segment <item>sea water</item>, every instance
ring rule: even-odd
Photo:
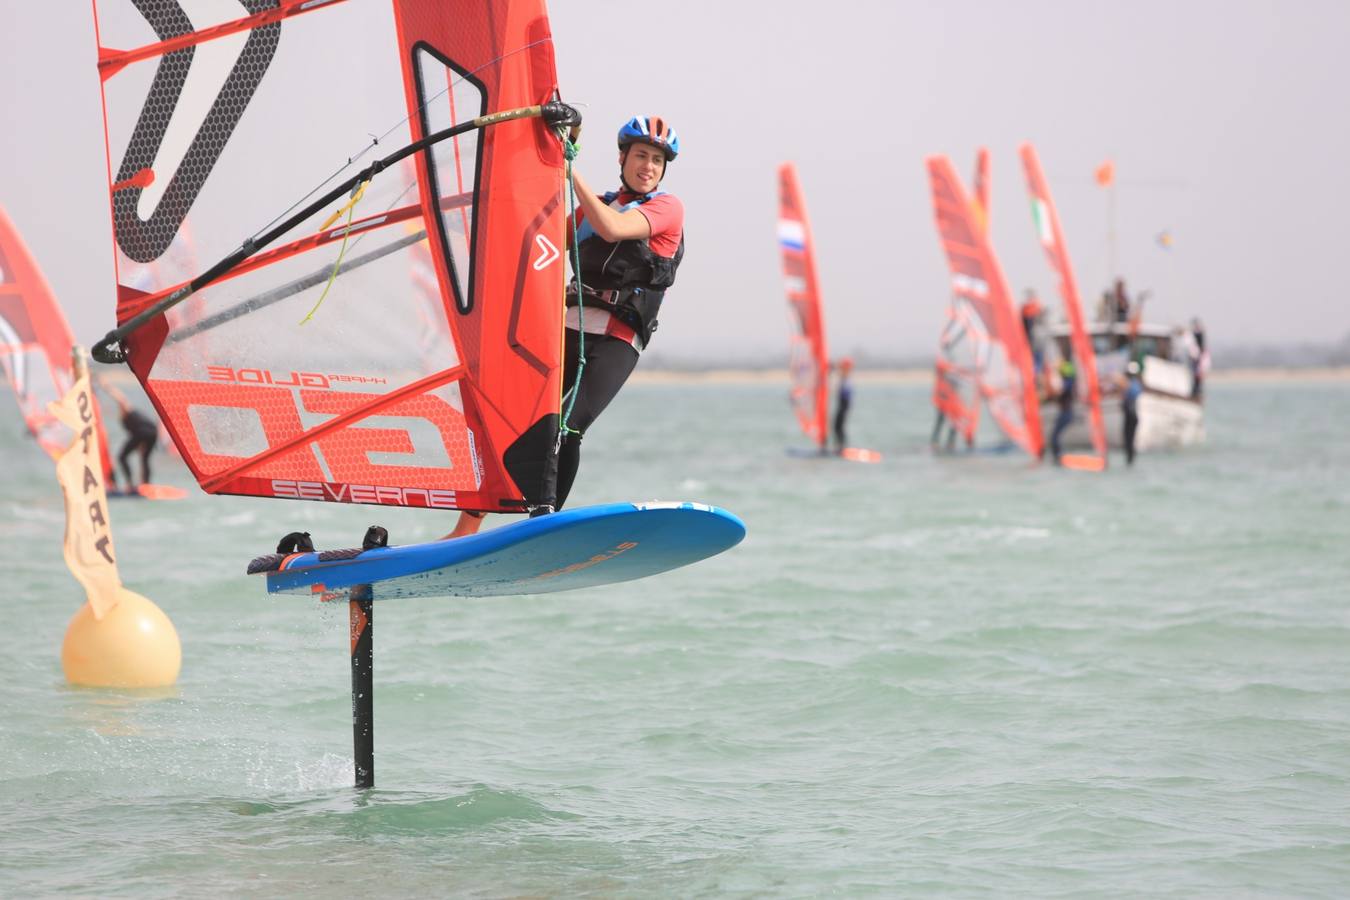
[[[60,639],[84,597],[60,558],[64,513],[51,465],[8,414],[0,431],[0,553],[5,581],[0,692],[0,896],[665,896],[1344,896],[1350,893],[1350,392],[1343,383],[1215,383],[1208,394],[1208,443],[1093,475],[1033,465],[1015,453],[936,458],[928,452],[928,386],[859,383],[851,426],[854,442],[886,454],[877,466],[788,456],[797,438],[782,383],[632,384],[588,435],[574,503],[691,498],[741,514],[750,534],[734,551],[675,573],[602,589],[530,597],[389,601],[375,610],[376,790],[353,790],[346,605],[268,595],[243,566],[289,530],[310,530],[321,546],[351,546],[376,522],[399,544],[430,539],[448,531],[454,514],[190,495],[180,502],[116,501],[111,513],[123,580],[166,610],[182,638],[184,666],[176,688],[151,694],[69,688],[60,673]],[[160,456],[156,480],[190,485],[183,466]]]

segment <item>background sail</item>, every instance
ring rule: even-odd
[[[940,336],[935,368],[934,405],[953,432],[961,436],[967,446],[972,445],[978,424],[979,406],[979,382],[989,353],[989,336],[971,307],[960,295],[953,293],[948,307],[947,318]],[[981,147],[977,152],[972,215],[983,233],[988,233],[990,211],[991,173],[989,149]],[[941,439],[940,429],[933,436],[935,443]]]
[[[48,409],[48,404],[60,400],[75,382],[70,364],[73,336],[49,286],[4,210],[0,207],[0,363],[9,387],[13,391],[27,427],[44,451],[54,458],[63,452],[69,442],[69,432]]]
[[[44,451],[55,459],[67,449],[71,433],[49,410],[49,404],[60,401],[76,382],[72,366],[73,335],[53,292],[4,209],[0,207],[0,369],[15,396],[27,427]],[[94,409],[102,472],[106,476],[112,470],[101,416],[95,403]]]
[[[996,423],[1009,439],[1037,459],[1044,446],[1030,350],[1003,275],[985,233],[949,159],[937,156],[927,158],[927,166],[940,242],[949,264],[953,295],[973,313],[969,321],[978,321],[988,339],[988,348],[979,377],[979,389]]]
[[[779,213],[777,226],[790,319],[790,351],[789,355],[790,397],[803,433],[819,446],[824,447],[827,441],[828,389],[828,357],[820,295],[815,265],[813,240],[795,167],[791,162],[779,166]]]
[[[1028,143],[1021,145],[1020,152],[1027,179],[1033,218],[1038,238],[1057,277],[1059,290],[1070,326],[1070,342],[1078,371],[1081,399],[1086,405],[1089,416],[1089,428],[1094,451],[1104,461],[1107,457],[1107,442],[1101,406],[1101,395],[1097,362],[1083,312],[1075,278],[1065,245],[1057,212],[1034,147]]]
[[[332,501],[519,511],[544,497],[560,396],[562,262],[554,249],[563,246],[562,157],[558,141],[539,119],[525,119],[474,130],[417,154],[414,166],[377,174],[351,213],[328,225],[320,212],[185,303],[169,310],[125,340],[130,363],[200,485],[211,492]],[[542,0],[332,0],[326,3],[247,0],[214,16],[203,7],[96,0],[118,279],[119,325],[169,293],[188,277],[165,261],[190,230],[197,259],[218,260],[310,198],[423,135],[496,111],[546,102],[557,94],[551,35]],[[430,327],[425,297],[408,276],[429,248],[441,303]]]

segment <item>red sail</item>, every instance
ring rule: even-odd
[[[313,500],[518,512],[546,500],[561,391],[563,248],[562,148],[540,118],[524,118],[473,128],[416,153],[414,166],[379,171],[336,222],[320,212],[124,340],[131,364],[198,482],[208,492]],[[372,162],[423,137],[499,111],[538,105],[557,97],[552,39],[543,0],[239,0],[240,19],[213,18],[208,8],[95,0],[105,110],[120,325],[188,280],[163,262],[190,227],[198,259],[218,260]],[[440,303],[430,311],[407,273],[429,250]],[[360,50],[343,67],[343,48]]]
[[[44,451],[55,459],[69,447],[70,431],[49,412],[48,403],[61,401],[75,381],[72,363],[73,335],[51,289],[4,209],[0,207],[0,370],[14,393],[27,427]],[[100,433],[100,445],[105,475],[111,470],[106,442],[100,415],[96,420]]]
[[[949,159],[939,156],[928,158],[927,166],[940,242],[950,268],[954,313],[965,325],[978,331],[977,343],[982,342],[988,348],[978,368],[978,388],[997,424],[1010,440],[1037,459],[1044,449],[1030,348],[999,265],[972,201],[968,198]]]
[[[1094,451],[1101,464],[1089,468],[1104,468],[1107,457],[1107,442],[1101,406],[1101,396],[1097,364],[1073,271],[1064,241],[1058,215],[1034,147],[1028,143],[1021,146],[1020,153],[1026,174],[1031,201],[1032,214],[1038,238],[1059,281],[1059,289],[1070,326],[1070,341],[1077,369],[1081,376],[1078,380],[1089,414],[1089,426]]]
[[[803,433],[823,449],[827,441],[828,387],[828,356],[812,235],[794,164],[785,163],[779,166],[779,211],[777,228],[790,320],[790,358],[791,400]]]

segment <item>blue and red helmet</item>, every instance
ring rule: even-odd
[[[635,116],[622,126],[618,134],[618,145],[621,150],[635,143],[645,143],[662,150],[668,161],[677,158],[679,150],[679,139],[674,129],[659,116]]]

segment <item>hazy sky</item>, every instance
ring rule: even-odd
[[[797,162],[814,228],[831,350],[893,357],[924,354],[936,343],[947,300],[947,271],[936,238],[923,163],[929,154],[948,154],[968,181],[979,144],[993,151],[992,229],[996,249],[1014,291],[1030,285],[1050,296],[1054,286],[1034,235],[1016,148],[1023,139],[1035,142],[1058,205],[1083,293],[1093,297],[1107,281],[1107,203],[1091,172],[1108,157],[1117,163],[1117,266],[1133,288],[1152,288],[1147,318],[1168,323],[1200,314],[1217,344],[1332,340],[1350,332],[1345,290],[1331,264],[1343,254],[1343,212],[1350,197],[1350,132],[1345,115],[1350,2],[996,0],[783,2],[560,0],[550,7],[564,96],[583,105],[586,123],[580,168],[597,187],[615,178],[613,132],[634,112],[659,113],[674,122],[684,146],[664,185],[687,205],[687,254],[652,349],[668,359],[729,358],[762,361],[786,350],[787,323],[774,230],[777,162]],[[103,132],[91,15],[85,1],[0,0],[0,198],[51,281],[80,339],[90,343],[113,325],[113,278]],[[1175,240],[1169,253],[1154,241],[1166,229]],[[334,49],[334,69],[359,46]]]

